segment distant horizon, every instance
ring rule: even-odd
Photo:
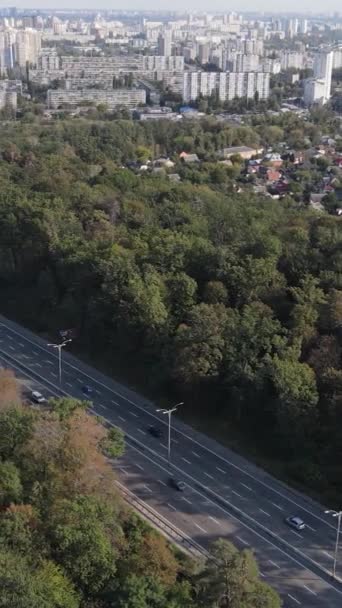
[[[32,3],[28,0],[22,0],[17,3],[13,3],[0,0],[0,9],[7,8],[13,6],[20,10],[31,9],[29,10],[74,11],[90,10],[95,12],[108,11],[164,12],[171,13],[175,12],[212,13],[218,12],[222,13],[237,12],[242,14],[247,12],[257,14],[265,13],[283,15],[291,14],[313,16],[328,16],[336,12],[342,16],[341,0],[326,0],[323,12],[321,1],[315,9],[315,3],[310,0],[303,0],[300,11],[298,11],[298,2],[294,0],[288,0],[286,10],[275,10],[274,3],[269,0],[261,0],[257,7],[254,0],[246,0],[242,3],[235,2],[228,6],[224,0],[213,0],[210,5],[205,2],[201,7],[196,0],[189,0],[185,3],[181,0],[174,0],[171,10],[169,3],[158,0],[155,7],[152,0],[150,0],[152,6],[146,6],[145,0],[125,0],[123,6],[113,6],[109,0],[102,0],[101,5],[96,6],[89,0],[74,0],[72,5],[66,0],[61,0],[56,7],[56,0],[36,0]]]

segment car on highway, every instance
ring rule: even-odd
[[[93,394],[93,388],[88,385],[83,385],[82,387],[82,391],[85,395],[89,395]]]
[[[186,487],[185,481],[184,483],[183,481],[173,478],[174,477],[170,477],[169,480],[169,486],[179,491],[184,491]]]
[[[32,402],[36,404],[41,404],[46,403],[47,400],[46,399],[40,392],[36,391],[32,391],[29,397],[31,401]]]
[[[161,438],[163,435],[162,429],[159,427],[154,425],[150,425],[147,430],[153,437],[157,438]]]
[[[290,527],[295,529],[296,530],[301,530],[305,529],[305,525],[304,521],[300,518],[296,516],[290,516],[285,519],[285,521]]]

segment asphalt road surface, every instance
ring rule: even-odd
[[[56,351],[31,332],[0,316],[0,362],[3,367],[12,367],[28,388],[39,390],[45,397],[67,394],[77,398],[84,398],[82,387],[87,384],[94,390],[91,396],[93,410],[109,423],[120,427],[126,434],[127,449],[125,455],[115,465],[120,479],[130,490],[201,545],[207,547],[214,539],[222,537],[229,539],[239,548],[250,547],[254,549],[262,576],[281,593],[286,606],[302,606],[306,608],[342,608],[342,563],[337,565],[337,576],[341,578],[341,582],[331,580],[336,530],[334,519],[324,513],[325,507],[291,489],[248,461],[173,417],[171,467],[167,459],[167,417],[156,411],[156,405],[80,361],[64,349],[61,386],[58,377],[58,357]],[[301,517],[306,523],[305,530],[298,532],[288,527],[283,520],[292,514]],[[168,485],[170,474],[186,483],[185,492],[179,492]],[[162,437],[154,438],[147,430],[153,424],[162,428]]]

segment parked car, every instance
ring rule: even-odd
[[[286,518],[285,521],[290,527],[295,529],[296,530],[301,530],[305,529],[305,525],[304,521],[300,518],[296,516],[293,516]]]
[[[181,481],[171,477],[170,479],[169,477],[169,486],[179,491],[184,491],[186,486],[185,482]]]
[[[161,438],[163,435],[162,429],[156,426],[152,425],[148,427],[148,431],[153,437],[157,438]]]
[[[47,401],[46,399],[40,392],[36,391],[32,391],[30,394],[30,400],[34,403],[38,404],[42,404],[46,402]]]

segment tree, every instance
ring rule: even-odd
[[[22,494],[22,487],[19,470],[17,468],[14,464],[8,461],[0,462],[0,506],[7,507],[10,503],[14,502],[18,502],[21,498]]]
[[[242,608],[253,608],[257,605],[261,605],[264,598],[269,602],[264,605],[270,608],[280,608],[281,604],[279,596],[273,592],[268,593],[268,586],[261,583],[258,578],[259,574],[255,558],[250,550],[244,550],[240,552],[228,541],[221,539],[212,544],[210,551],[211,557],[207,560],[204,570],[198,575],[197,582],[198,595],[201,606],[208,608]]]
[[[32,413],[20,407],[15,409],[13,407],[4,411],[0,411],[0,455],[4,460],[13,458],[20,450],[33,434],[34,420]]]
[[[5,408],[10,405],[15,403],[19,404],[21,400],[21,388],[19,383],[15,376],[14,371],[7,369],[0,369],[0,410]]]
[[[125,437],[123,432],[120,428],[112,427],[108,432],[107,437],[102,440],[101,444],[102,448],[106,454],[112,458],[120,458],[124,454],[125,448]]]
[[[86,593],[92,593],[99,592],[114,575],[116,570],[117,549],[115,545],[120,542],[120,532],[116,519],[116,511],[92,497],[81,496],[74,500],[63,500],[56,504],[51,512],[49,520],[49,535],[53,549],[53,555],[56,561],[60,563],[76,585]]]

